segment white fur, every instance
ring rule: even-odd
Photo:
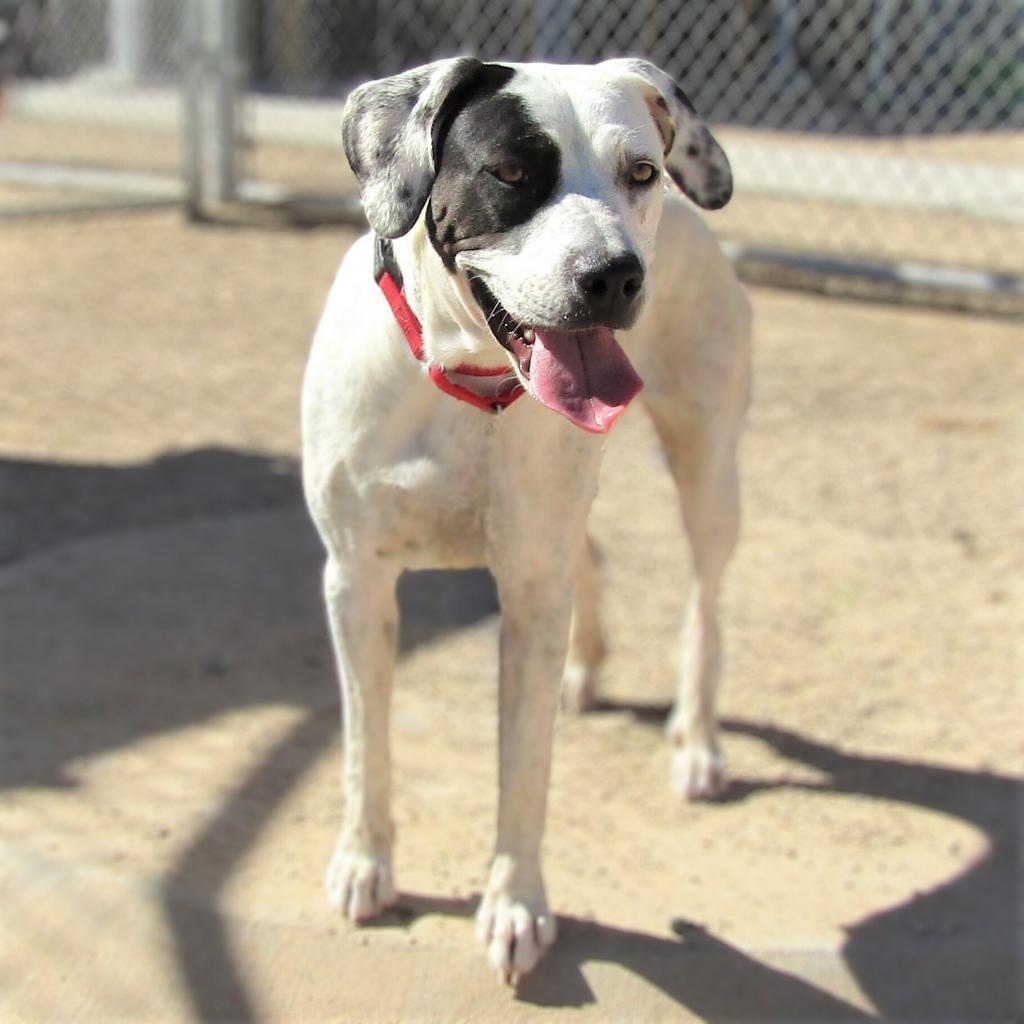
[[[495,857],[478,916],[478,932],[493,968],[512,980],[530,970],[556,935],[539,865],[554,723],[564,669],[566,705],[580,709],[593,700],[596,674],[604,651],[586,521],[596,490],[603,442],[527,396],[498,416],[480,412],[436,390],[413,357],[372,275],[372,242],[367,235],[349,250],[333,284],[311,353],[303,392],[304,482],[309,507],[329,554],[323,584],[343,690],[346,763],[346,816],[327,880],[330,897],[354,921],[375,915],[395,899],[389,795],[389,704],[397,625],[394,582],[405,567],[488,565],[496,578],[502,609],[500,675],[500,793]],[[737,445],[747,400],[749,307],[731,268],[697,214],[683,200],[656,190],[641,211],[613,187],[621,147],[657,147],[657,135],[643,101],[609,97],[593,70],[530,70],[534,109],[569,102],[588,133],[572,135],[565,110],[545,110],[567,134],[559,140],[571,159],[556,201],[489,253],[463,259],[464,268],[486,266],[502,304],[519,315],[541,307],[545,286],[576,270],[585,249],[633,246],[648,265],[652,302],[636,327],[619,338],[646,385],[641,397],[654,421],[679,488],[696,570],[678,704],[669,724],[678,788],[687,797],[712,795],[724,782],[715,731],[714,700],[721,658],[715,609],[720,579],[735,541],[738,523]],[[427,351],[437,362],[499,365],[510,358],[489,333],[460,276],[449,275],[434,252],[421,219],[394,247],[410,301],[423,323]],[[560,99],[546,80],[553,75],[565,86]]]

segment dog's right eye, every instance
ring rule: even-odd
[[[653,184],[658,175],[657,167],[649,161],[642,160],[634,163],[629,172],[629,180],[632,185],[641,186]]]
[[[524,169],[520,164],[513,162],[506,162],[489,169],[491,174],[503,183],[510,185],[516,185],[523,184],[526,180],[526,173]]]

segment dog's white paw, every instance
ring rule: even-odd
[[[536,965],[545,952],[555,941],[557,934],[556,920],[548,907],[538,863],[524,865],[511,857],[500,856],[495,858],[489,883],[480,905],[476,918],[477,937],[484,947],[489,963],[504,983],[514,985]]]
[[[354,923],[367,921],[377,916],[397,901],[390,861],[383,857],[364,854],[351,850],[343,841],[339,841],[327,870],[325,882],[329,902]]]
[[[722,796],[727,789],[728,777],[724,759],[716,745],[691,743],[679,747],[673,740],[674,748],[672,759],[672,779],[673,787],[682,799],[687,801],[710,800]]]
[[[582,713],[594,707],[597,702],[597,667],[578,662],[571,662],[566,664],[563,671],[561,693],[561,704],[564,711],[572,713]]]

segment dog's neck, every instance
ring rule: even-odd
[[[403,278],[407,301],[422,325],[424,353],[428,362],[446,367],[465,366],[487,368],[499,367],[508,364],[507,356],[477,312],[477,308],[464,278],[447,270],[430,241],[422,216],[410,232],[393,243],[395,257]]]

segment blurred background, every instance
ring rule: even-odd
[[[716,228],[749,257],[775,255],[774,265],[819,272],[843,269],[878,279],[877,263],[903,266],[896,279],[997,294],[1021,290],[1024,219],[1024,7],[1010,0],[714,0],[698,3],[564,0],[376,3],[322,0],[1,0],[0,65],[7,86],[0,153],[0,216],[116,193],[123,202],[187,199],[194,213],[227,201],[278,203],[301,199],[344,210],[353,185],[339,159],[338,124],[345,93],[354,83],[463,51],[492,59],[591,61],[627,53],[649,57],[677,78],[703,115],[722,128],[744,204],[722,214]]]
[[[390,0],[0,0],[0,1019],[21,1020],[548,1020],[564,1007],[575,1020],[1020,1020],[1021,723],[1024,719],[1024,344],[1024,9],[1018,0]],[[754,397],[742,450],[744,530],[720,600],[727,663],[721,705],[732,786],[721,803],[682,806],[669,787],[664,725],[674,694],[690,567],[673,486],[647,418],[631,411],[611,435],[590,527],[604,558],[607,659],[596,713],[558,718],[546,847],[547,886],[560,921],[561,943],[516,998],[497,988],[473,945],[471,917],[494,836],[498,600],[486,571],[404,576],[393,724],[401,913],[381,927],[351,932],[326,905],[321,880],[341,819],[338,689],[320,601],[322,553],[300,495],[298,401],[308,345],[338,262],[363,226],[338,127],[346,90],[362,80],[460,51],[507,59],[591,60],[624,53],[647,56],[675,75],[724,143],[738,183],[730,206],[706,217],[748,283],[754,310]]]

